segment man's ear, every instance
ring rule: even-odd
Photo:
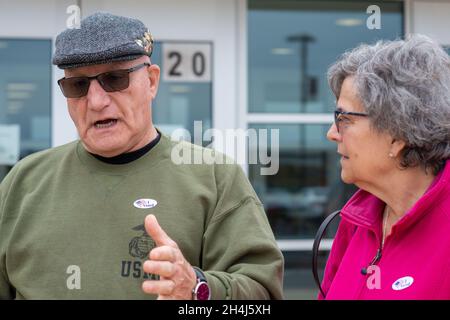
[[[160,69],[158,65],[154,64],[151,64],[147,69],[148,75],[150,82],[150,91],[153,99],[155,98],[158,90],[160,78]]]
[[[388,153],[393,155],[393,157],[398,157],[401,153],[404,148],[405,148],[406,144],[406,142],[402,140],[398,139],[392,139],[390,151],[390,153]]]

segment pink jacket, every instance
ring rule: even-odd
[[[428,190],[416,203],[392,228],[392,233],[386,238],[381,258],[375,267],[370,268],[367,275],[361,274],[361,269],[368,267],[380,246],[383,202],[368,192],[360,190],[351,198],[341,211],[341,221],[328,260],[322,285],[327,299],[450,299],[450,159],[444,169],[436,178]],[[319,293],[319,300],[323,298]]]

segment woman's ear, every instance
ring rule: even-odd
[[[390,157],[394,157],[395,158],[399,156],[401,152],[405,147],[406,146],[406,142],[402,140],[398,139],[392,139],[391,146],[389,154]]]

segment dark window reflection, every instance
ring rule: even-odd
[[[327,215],[336,210],[341,208],[344,204],[356,190],[355,186],[342,183],[340,177],[340,166],[335,144],[326,140],[326,135],[329,125],[321,125],[312,124],[308,125],[252,125],[252,129],[279,129],[280,142],[279,151],[279,170],[277,174],[264,176],[260,174],[261,165],[249,165],[249,177],[258,195],[263,203],[271,225],[278,239],[286,239],[313,238],[320,224]],[[331,227],[329,232],[333,232]]]
[[[174,130],[180,128],[185,129],[190,132],[191,138],[194,143],[194,121],[201,121],[203,132],[211,128],[212,124],[212,82],[166,82],[161,75],[157,97],[153,103],[152,115],[155,125],[163,132],[170,135]],[[156,42],[152,58],[152,62],[160,66],[162,76],[164,67],[162,64],[162,42]],[[212,142],[210,141],[202,141],[204,147]]]
[[[264,113],[322,113],[331,111],[334,105],[334,98],[329,90],[325,75],[329,66],[345,51],[362,42],[371,42],[381,39],[394,39],[403,35],[402,3],[398,1],[327,1],[271,0],[249,0],[248,27],[248,60],[249,112]],[[367,29],[366,22],[369,16],[366,12],[369,5],[379,5],[381,12],[381,29]]]
[[[9,161],[5,161],[5,155],[9,154],[13,145],[19,144],[19,160],[30,154],[51,147],[51,44],[51,40],[4,39],[0,39],[0,127],[0,134],[0,160],[0,182],[14,164]],[[11,125],[19,128],[19,140],[9,139],[8,132]]]
[[[248,113],[267,113],[318,114],[331,113],[335,104],[335,99],[328,86],[326,75],[328,67],[343,53],[363,42],[370,43],[382,39],[394,39],[403,36],[403,3],[399,1],[348,1],[248,0]],[[327,141],[325,137],[329,124],[310,124],[299,122],[295,124],[248,124],[252,128],[280,129],[280,158],[278,175],[261,177],[258,165],[249,165],[249,178],[265,207],[269,220],[277,238],[293,240],[312,239],[324,218],[333,211],[340,209],[356,190],[354,186],[342,183],[340,177],[340,166],[335,144]],[[311,255],[309,250],[305,251],[284,252],[286,261],[285,278],[285,294],[288,299],[315,299],[317,295],[311,272]],[[369,30],[365,24],[369,15],[365,12],[369,5],[378,5],[381,10],[381,29]],[[333,238],[338,224],[337,220],[329,227],[325,237]],[[325,265],[327,250],[321,258],[321,269]]]
[[[314,281],[312,274],[311,267],[312,256],[311,252],[288,251],[283,253],[285,260],[284,290],[285,298],[289,300],[294,299],[302,299],[313,300],[317,298],[318,288]],[[323,274],[325,266],[329,253],[328,251],[323,251],[319,253],[318,260],[318,270],[319,278],[323,280]]]

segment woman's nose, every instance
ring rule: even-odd
[[[338,131],[335,123],[333,123],[330,127],[327,133],[327,139],[333,142],[337,142],[336,143],[341,141],[341,136]]]

